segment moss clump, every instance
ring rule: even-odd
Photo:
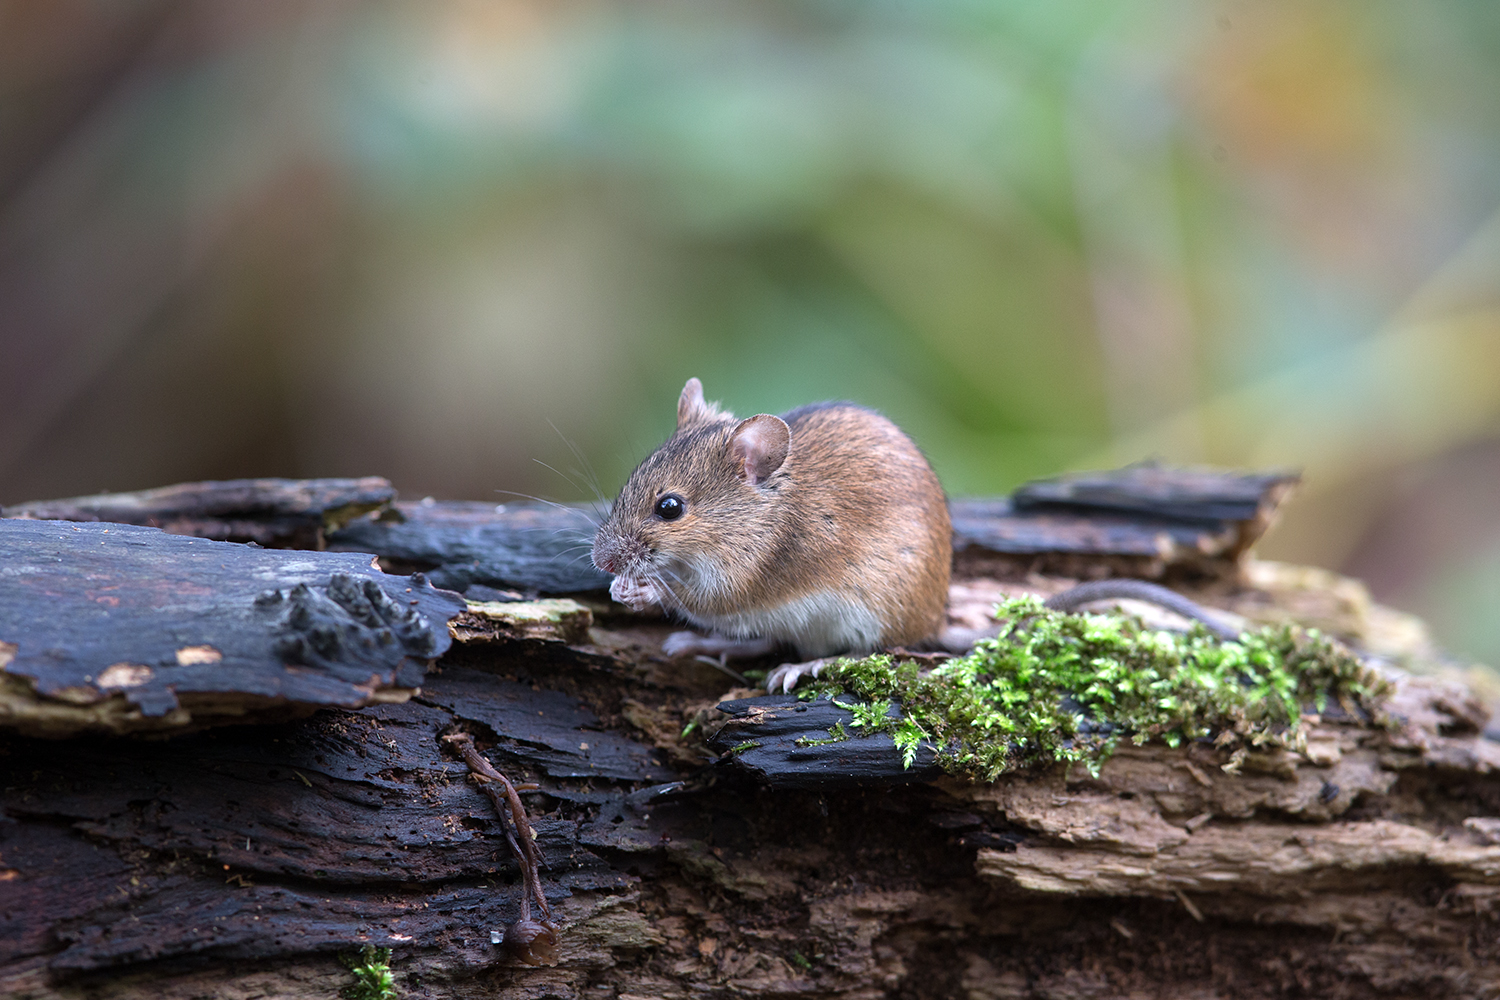
[[[391,953],[390,948],[378,947],[366,944],[358,955],[340,954],[340,959],[355,977],[355,982],[343,988],[339,994],[347,1000],[394,1000],[399,996],[389,964]]]
[[[1036,597],[1005,601],[997,613],[1011,623],[996,639],[982,641],[970,655],[947,662],[923,676],[913,662],[898,663],[886,654],[832,664],[804,697],[854,695],[854,727],[891,733],[908,767],[923,740],[937,745],[942,766],[988,780],[1017,767],[1061,761],[1082,762],[1095,772],[1123,737],[1138,745],[1154,740],[1176,747],[1186,741],[1211,738],[1220,746],[1235,746],[1241,758],[1248,747],[1304,745],[1300,717],[1305,705],[1322,712],[1331,697],[1350,710],[1377,716],[1376,704],[1386,692],[1386,683],[1342,647],[1314,631],[1285,626],[1247,632],[1234,642],[1222,642],[1198,626],[1185,635],[1149,629],[1134,617],[1060,613],[1045,609]],[[901,718],[885,716],[893,700],[901,705]]]

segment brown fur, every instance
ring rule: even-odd
[[[820,591],[830,591],[870,609],[881,623],[882,646],[910,644],[935,636],[943,625],[951,562],[951,530],[944,492],[924,456],[892,422],[877,413],[845,402],[817,404],[793,410],[782,417],[791,433],[785,460],[757,486],[746,480],[743,463],[736,461],[732,440],[739,421],[702,401],[701,389],[693,379],[679,402],[679,429],[632,473],[595,540],[595,562],[612,572],[644,561],[708,560],[715,569],[684,586],[685,571],[659,575],[678,607],[690,620],[771,608]],[[652,513],[658,498],[674,492],[687,502],[683,516],[665,522]],[[708,584],[722,578],[721,591]]]

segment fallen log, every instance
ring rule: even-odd
[[[145,491],[23,503],[0,509],[0,517],[111,522],[155,526],[171,533],[281,547],[366,552],[378,555],[389,573],[425,572],[436,586],[488,600],[606,590],[610,578],[593,567],[587,555],[599,512],[592,507],[525,501],[497,504],[457,501],[398,502],[388,481],[371,477],[354,480],[246,480],[181,484]],[[1112,575],[1151,578],[1234,580],[1241,557],[1264,531],[1297,478],[1288,474],[1247,474],[1144,465],[1025,483],[1008,498],[952,500],[956,564],[964,575],[1021,578],[1028,573],[1081,577]]]
[[[404,996],[903,997],[1478,997],[1500,993],[1500,745],[1484,737],[1487,710],[1455,682],[1395,673],[1386,726],[1335,708],[1305,717],[1301,747],[1268,747],[1235,760],[1212,740],[1123,746],[1094,773],[1080,765],[1020,769],[984,783],[903,759],[887,736],[821,739],[849,710],[741,689],[713,665],[660,653],[671,624],[581,594],[544,601],[470,602],[450,620],[451,643],[405,703],[323,707],[307,718],[199,731],[165,740],[92,737],[48,741],[5,731],[0,744],[0,994],[22,997],[332,996],[354,981],[338,957],[368,946],[388,949],[396,987]],[[493,808],[442,740],[459,731],[516,784],[538,838],[541,889],[561,928],[554,966],[516,965],[498,942],[519,917],[524,881]],[[1263,566],[1246,567],[1239,590],[1207,590],[1224,605],[1272,621],[1350,584]],[[1336,620],[1367,660],[1421,660],[1420,643],[1399,645],[1375,607]],[[1063,587],[1062,579],[958,576],[952,612],[972,615],[1010,593]]]

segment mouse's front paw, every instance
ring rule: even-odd
[[[779,688],[782,693],[790,693],[799,681],[804,677],[817,677],[823,667],[833,661],[830,659],[818,659],[800,663],[785,663],[772,670],[766,678],[766,690],[770,693],[777,693]]]

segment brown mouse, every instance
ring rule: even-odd
[[[669,653],[705,652],[752,655],[787,646],[805,660],[917,643],[935,638],[944,626],[952,553],[949,515],[944,491],[925,457],[899,428],[876,412],[847,402],[815,403],[778,416],[760,414],[741,420],[705,401],[699,379],[688,379],[679,399],[676,432],[633,471],[594,538],[593,562],[615,576],[610,594],[635,609],[657,605],[711,634],[675,633],[663,648]],[[789,687],[820,663],[785,664],[768,678],[768,687]]]

